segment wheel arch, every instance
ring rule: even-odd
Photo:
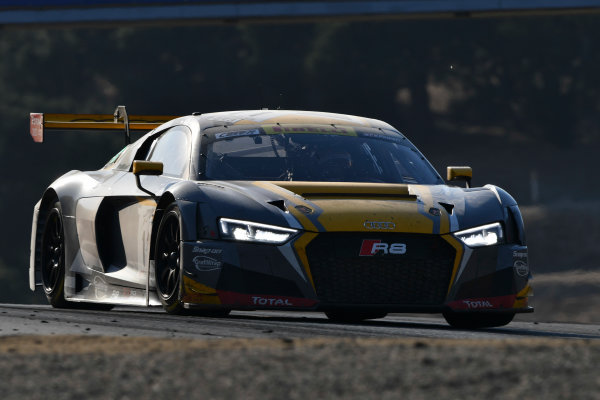
[[[32,243],[31,250],[32,256],[30,262],[30,290],[35,291],[36,287],[42,285],[41,268],[41,242],[48,213],[56,201],[59,201],[59,197],[54,188],[50,187],[44,193],[42,197],[35,207],[34,212],[34,221],[32,229]]]
[[[152,225],[150,244],[149,260],[154,261],[155,245],[157,232],[165,210],[169,205],[176,201],[174,195],[170,192],[165,192],[160,198],[157,204],[154,215]]]

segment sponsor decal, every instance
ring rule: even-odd
[[[297,210],[305,214],[309,214],[313,213],[313,210],[310,208],[303,205],[299,205],[295,207]]]
[[[206,256],[195,256],[192,260],[196,269],[201,272],[211,271],[219,269],[222,267],[222,262],[213,258]]]
[[[93,283],[95,294],[96,299],[103,299],[107,297],[108,293],[108,286],[104,280],[104,279],[99,276],[95,276],[93,279]]]
[[[368,221],[368,220],[363,223],[363,225],[366,229],[373,230],[392,230],[396,227],[395,223],[386,221]]]
[[[440,216],[441,214],[441,213],[440,209],[432,207],[432,208],[429,209],[429,213],[434,216]]]
[[[215,134],[215,139],[220,139],[237,137],[248,136],[259,135],[260,133],[258,129],[254,129],[252,130],[248,130],[232,132],[224,132]]]
[[[221,254],[223,250],[218,248],[207,248],[198,246],[194,246],[192,253],[197,253],[205,255],[208,254],[212,254],[214,255]]]
[[[359,136],[364,137],[379,139],[400,143],[406,140],[407,139],[400,137],[396,132],[392,135],[381,134],[365,132],[359,132]]]
[[[127,288],[123,288],[122,291],[121,296],[126,297],[136,297],[137,295],[137,290],[135,289]]]
[[[396,255],[401,255],[406,254],[407,250],[406,244],[402,243],[385,243],[378,239],[366,239],[363,240],[359,254],[359,256],[372,256],[381,254],[385,255],[389,254]]]
[[[284,296],[252,294],[245,294],[233,292],[217,290],[218,295],[221,304],[226,305],[264,306],[281,307],[302,307],[311,308],[318,304],[316,299],[303,298]]]
[[[522,260],[515,260],[513,266],[518,276],[524,277],[528,275],[529,273],[529,268],[527,262]]]
[[[313,126],[291,125],[268,125],[263,127],[265,133],[270,134],[298,133],[321,134],[329,134],[351,136],[356,136],[356,132],[352,128],[348,127],[331,126],[327,125],[321,126]]]
[[[528,257],[528,252],[524,251],[515,250],[514,252],[513,250],[513,258],[523,258],[527,259]]]
[[[293,306],[294,304],[290,302],[290,300],[286,298],[260,297],[262,296],[251,296],[252,304],[256,305],[267,306]]]
[[[492,308],[494,307],[490,301],[486,300],[473,300],[475,301],[467,300],[463,300],[463,303],[470,309]]]
[[[513,257],[514,259],[513,266],[517,275],[523,277],[528,276],[529,272],[528,259],[528,253],[525,251],[521,251],[517,250],[513,252]]]
[[[446,304],[452,309],[457,310],[474,310],[497,309],[510,309],[514,307],[516,297],[516,293],[511,295],[493,297],[464,299],[452,301]]]

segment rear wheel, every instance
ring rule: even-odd
[[[181,301],[182,285],[181,278],[181,260],[180,256],[181,242],[181,214],[177,205],[174,203],[168,207],[163,216],[158,229],[157,234],[155,248],[155,280],[158,297],[167,312],[173,314],[180,314],[184,313],[183,303]]]
[[[509,324],[515,316],[515,313],[488,313],[484,312],[472,313],[464,312],[466,313],[459,313],[451,311],[443,312],[443,315],[446,320],[451,326],[456,328],[473,329],[495,327],[503,326]]]
[[[56,202],[50,210],[47,217],[42,237],[41,254],[41,268],[43,288],[46,296],[49,302],[53,307],[60,308],[65,308],[70,306],[64,297],[65,263],[64,234],[62,210],[59,202]]]
[[[388,314],[385,312],[369,312],[361,311],[357,312],[347,311],[326,311],[325,314],[330,320],[337,322],[349,323],[353,323],[360,322],[366,320],[383,318]]]
[[[65,266],[65,237],[62,214],[62,209],[59,202],[55,202],[48,213],[42,236],[41,257],[41,268],[43,288],[49,302],[53,307],[58,308],[85,309],[89,310],[110,311],[114,306],[109,304],[78,302],[71,302],[66,300],[64,296]]]

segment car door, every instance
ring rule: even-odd
[[[78,228],[87,224],[88,229],[83,229],[88,235],[80,235],[80,242],[85,263],[101,270],[109,283],[125,286],[145,288],[147,284],[148,265],[153,218],[157,199],[172,184],[188,178],[191,134],[186,126],[176,126],[149,137],[122,160],[114,168],[114,174],[109,187],[104,188],[102,195],[81,199],[78,203]],[[141,176],[140,181],[142,187],[156,195],[153,197],[138,188],[135,176],[130,170],[135,159],[164,162],[164,173],[160,176]],[[83,251],[84,245],[87,251]]]

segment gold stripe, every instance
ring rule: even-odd
[[[518,293],[517,294],[517,298],[524,297],[529,297],[533,296],[533,290],[529,283]]]
[[[440,209],[440,229],[439,234],[448,233],[450,230],[450,214],[442,207],[438,209]]]
[[[453,236],[449,234],[444,235],[440,236],[456,249],[456,254],[454,264],[449,286],[447,291],[447,295],[449,294],[451,289],[455,282],[454,282],[462,260],[464,252],[464,248],[462,244]]]
[[[391,222],[395,224],[395,228],[384,232],[433,233],[434,221],[427,216],[419,213],[419,206],[410,194],[407,185],[399,184],[353,183],[284,181],[278,182],[254,182],[254,184],[281,196],[293,204],[305,205],[310,208],[318,207],[322,211],[318,217],[318,223],[327,231],[333,232],[337,231],[374,232],[368,229],[364,225],[366,221]],[[308,216],[297,210],[293,206],[288,208],[291,214],[298,220],[306,231],[320,231]],[[289,191],[302,195],[306,195],[305,191],[326,193],[349,194],[349,196],[343,196],[344,201],[340,201],[334,196],[328,197],[312,198],[310,203],[306,202],[300,197],[291,195]],[[386,194],[401,197],[388,199]],[[383,198],[377,196],[384,194]],[[358,196],[352,196],[353,192]],[[450,225],[446,220],[446,226]]]
[[[430,218],[439,218],[439,232],[433,232],[432,228],[432,233],[446,234],[450,232],[450,216],[444,208],[439,205],[430,188],[428,185],[411,185],[412,193],[419,196],[423,204],[421,214]],[[432,208],[437,208],[440,212],[440,217],[435,217],[429,214],[429,210]]]
[[[303,266],[312,286],[314,290],[316,290],[313,279],[306,253],[306,247],[318,234],[311,232],[305,232],[293,244],[297,254]]]
[[[530,284],[528,283],[517,295],[515,298],[515,302],[513,304],[513,308],[526,308],[529,302],[529,297],[533,296],[533,289],[532,289]]]
[[[157,204],[158,203],[154,200],[149,198],[137,197],[136,195],[136,198],[139,204],[143,206],[148,206],[155,207]]]
[[[299,221],[305,232],[297,239],[293,243],[296,253],[314,290],[316,291],[306,252],[306,247],[317,235],[318,229],[306,215],[293,207],[288,207],[289,212]],[[268,182],[256,181],[253,184],[264,189],[281,196],[292,203],[292,205],[303,205],[310,208],[315,207],[292,195],[284,189],[272,183]]]
[[[324,227],[326,231],[349,232],[399,232],[432,234],[434,224],[432,220],[419,213],[418,204],[412,201],[368,199],[349,199],[342,201],[331,199],[313,200],[313,202],[324,211],[318,218],[319,223]],[[394,229],[378,230],[367,229],[365,225],[366,221],[389,222],[395,225]]]
[[[201,304],[210,304],[217,305],[222,303],[215,289],[195,281],[187,276],[183,276],[183,286],[184,292],[181,301],[186,303]]]
[[[528,298],[532,296],[533,296],[533,292],[532,288],[529,283],[518,293],[517,294],[515,300],[513,304],[513,308],[524,308],[528,306]]]

